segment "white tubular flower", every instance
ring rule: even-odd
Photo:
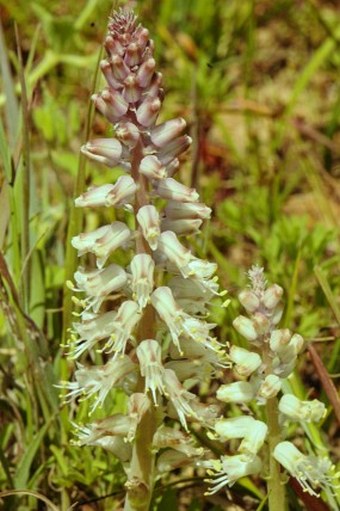
[[[209,289],[200,285],[197,281],[190,279],[185,279],[182,277],[177,276],[172,278],[168,283],[168,287],[172,290],[173,295],[177,303],[189,314],[206,314],[206,306],[214,295],[215,293]],[[216,292],[218,292],[218,286],[216,282]]]
[[[140,163],[139,172],[144,175],[149,179],[163,179],[167,177],[167,172],[166,168],[155,155],[148,155],[143,158]]]
[[[166,199],[170,199],[174,201],[185,202],[195,202],[199,199],[199,195],[195,189],[189,188],[172,178],[167,178],[158,182],[155,189],[157,195],[162,198]]]
[[[210,218],[211,214],[211,209],[202,203],[190,202],[179,202],[170,200],[165,208],[165,214],[168,219],[176,220],[185,219],[198,219],[205,220]]]
[[[190,405],[190,401],[195,400],[196,396],[188,391],[182,386],[177,377],[175,372],[170,369],[164,369],[164,383],[166,390],[166,394],[173,405],[175,409],[179,419],[184,429],[188,432],[186,417],[198,418],[196,414]]]
[[[313,422],[317,422],[324,418],[327,412],[325,404],[316,399],[309,401],[303,401],[299,399],[292,394],[286,394],[281,397],[279,404],[279,408],[280,412],[287,416],[292,420],[300,421]]]
[[[262,360],[259,354],[250,351],[234,345],[230,348],[229,355],[231,360],[235,365],[234,369],[239,376],[247,378],[249,376],[261,366]]]
[[[89,424],[88,427],[82,427],[78,428],[81,430],[79,441],[75,444],[81,446],[86,445],[97,446],[102,448],[111,453],[116,457],[122,462],[128,461],[131,457],[132,450],[130,445],[126,443],[124,439],[120,437],[116,436],[112,436],[112,433],[108,434],[92,439],[92,424]]]
[[[230,419],[222,419],[216,422],[214,427],[215,431],[221,438],[224,441],[232,439],[243,439],[238,450],[245,454],[256,455],[263,445],[267,434],[268,428],[264,422],[257,420],[250,416],[240,416],[238,417],[234,417]]]
[[[178,219],[174,220],[166,218],[164,218],[161,223],[161,227],[163,231],[172,231],[178,235],[189,235],[198,233],[203,221],[199,219]]]
[[[282,379],[276,375],[274,374],[270,374],[265,377],[265,378],[258,391],[258,395],[259,397],[267,400],[272,398],[276,396],[281,389],[282,385]]]
[[[198,456],[202,454],[204,450],[202,447],[198,448],[193,445],[193,440],[190,436],[179,430],[174,429],[173,427],[169,427],[161,425],[157,430],[153,438],[153,447],[157,450],[166,448],[170,448],[183,453],[190,457],[194,456]]]
[[[208,468],[208,475],[214,477],[205,481],[212,485],[206,493],[208,496],[216,493],[226,485],[231,486],[239,479],[243,477],[259,473],[262,467],[262,462],[258,456],[250,457],[244,454],[229,456],[222,456],[219,460],[215,460],[198,462],[196,465]]]
[[[113,222],[112,224],[103,226],[89,233],[83,233],[77,236],[73,237],[71,242],[74,248],[78,249],[78,256],[81,256],[89,252],[94,254],[97,258],[97,267],[102,268],[111,253],[130,239],[131,233],[127,226],[121,222]]]
[[[160,227],[160,219],[159,214],[156,208],[152,205],[147,205],[140,208],[136,216],[144,237],[152,250],[156,250],[158,246],[158,240],[161,232]]]
[[[127,342],[133,338],[133,333],[134,329],[141,317],[141,313],[138,304],[130,299],[121,304],[117,312],[114,320],[112,324],[112,332],[102,351],[108,353],[115,352],[114,358],[124,354],[126,349]]]
[[[209,335],[209,331],[216,325],[207,323],[185,313],[176,303],[170,288],[166,287],[160,287],[155,290],[151,296],[151,301],[156,310],[161,318],[166,324],[170,332],[173,341],[181,353],[179,338],[182,335],[205,345],[209,345],[214,339]]]
[[[152,143],[158,147],[162,148],[181,134],[181,132],[185,129],[186,125],[186,121],[182,118],[175,118],[158,125],[151,130],[150,136]]]
[[[165,255],[167,259],[175,265],[181,272],[185,278],[188,274],[187,266],[192,256],[190,250],[189,250],[181,244],[177,238],[176,234],[171,231],[162,232],[159,238],[158,249],[161,253]]]
[[[131,286],[133,294],[133,299],[136,300],[140,308],[143,309],[147,304],[154,285],[154,274],[155,264],[151,256],[147,254],[137,254],[132,260],[130,265],[132,276]]]
[[[81,267],[75,272],[74,277],[77,287],[72,290],[77,291],[85,292],[88,298],[84,300],[87,309],[92,308],[95,313],[97,313],[102,303],[109,294],[123,287],[127,281],[127,274],[121,267],[115,264],[112,264],[103,269],[99,269],[90,271],[86,271]]]
[[[237,332],[249,341],[253,341],[257,340],[258,336],[258,334],[255,328],[253,321],[244,316],[240,315],[233,321],[233,325]]]
[[[224,402],[231,403],[245,403],[249,402],[254,398],[256,390],[252,384],[248,382],[241,381],[229,384],[221,385],[217,391],[216,395],[218,399]]]
[[[114,322],[116,315],[116,311],[111,311],[98,316],[94,316],[93,318],[77,323],[73,323],[72,327],[77,337],[72,336],[71,340],[69,357],[73,359],[76,359],[86,351],[92,348],[96,343],[109,337],[114,329]]]
[[[227,419],[222,419],[217,421],[214,428],[216,433],[220,437],[222,441],[226,441],[232,439],[244,438],[247,434],[251,428],[253,428],[257,421],[251,416],[238,416]]]
[[[192,277],[197,279],[202,283],[208,280],[212,277],[215,272],[217,268],[217,263],[212,263],[206,260],[200,259],[192,256],[188,264],[188,276],[192,278]]]
[[[113,359],[103,366],[98,366],[88,367],[80,366],[75,372],[75,377],[76,381],[72,382],[62,382],[62,386],[71,391],[65,396],[66,402],[82,395],[82,399],[86,399],[96,394],[97,395],[91,409],[91,414],[98,406],[102,406],[108,394],[113,387],[122,386],[124,380],[131,372],[135,371],[136,365],[131,361],[129,357],[125,356],[118,360]]]
[[[159,287],[152,293],[151,298],[151,302],[154,307],[162,320],[165,322],[170,332],[172,339],[174,343],[180,351],[179,337],[182,333],[181,323],[182,315],[183,314],[181,310],[176,303],[169,287],[164,287]]]
[[[136,349],[137,356],[140,364],[141,374],[145,379],[145,391],[151,390],[151,392],[154,404],[157,405],[157,391],[164,395],[165,391],[165,387],[163,382],[164,370],[162,363],[162,354],[161,347],[156,340],[149,339],[141,342]]]
[[[185,360],[173,360],[166,363],[165,366],[166,369],[172,369],[176,374],[178,378],[181,382],[188,380],[193,380],[191,387],[198,382],[201,382],[208,379],[213,371],[213,366],[204,360],[199,361]]]
[[[314,496],[320,496],[316,489],[319,488],[331,491],[334,487],[335,479],[340,475],[334,473],[334,467],[328,458],[320,458],[316,456],[306,455],[302,454],[291,442],[285,441],[278,444],[275,448],[273,454],[274,458],[290,473],[290,475],[297,479],[304,491]]]
[[[117,207],[123,205],[125,206],[133,202],[137,186],[134,180],[129,176],[120,176],[114,185],[107,184],[97,187],[90,188],[89,190],[75,199],[75,207],[98,207],[103,206],[108,207],[115,206]]]
[[[81,152],[88,157],[93,160],[97,161],[106,165],[112,167],[116,166],[120,160],[122,153],[122,147],[121,143],[117,140],[112,138],[108,139],[103,138],[99,138],[88,142],[81,147]]]
[[[268,426],[263,422],[256,419],[251,428],[247,433],[241,442],[238,450],[243,453],[250,455],[256,455],[262,447],[265,441],[268,431]]]

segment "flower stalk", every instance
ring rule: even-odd
[[[68,285],[77,295],[72,298],[80,310],[77,314],[79,320],[73,324],[69,347],[69,358],[83,360],[74,373],[74,381],[62,383],[69,391],[66,400],[92,399],[91,413],[112,399],[112,390],[119,388],[125,392],[127,413],[116,414],[77,427],[78,444],[100,446],[110,451],[123,462],[127,477],[125,511],[145,511],[149,509],[155,480],[167,471],[189,464],[203,452],[190,441],[188,422],[197,422],[209,427],[217,414],[216,407],[202,404],[190,388],[229,364],[224,351],[211,332],[214,325],[206,321],[210,299],[220,294],[215,274],[216,264],[196,258],[185,244],[187,236],[197,234],[203,221],[210,217],[210,209],[200,202],[198,193],[177,181],[174,176],[179,167],[178,157],[189,147],[191,139],[183,134],[186,124],[182,118],[156,124],[164,96],[161,73],[157,72],[148,30],[141,26],[132,12],[121,9],[110,18],[104,45],[108,56],[99,65],[107,83],[104,90],[92,96],[96,108],[113,126],[114,137],[91,140],[80,149],[91,160],[110,167],[120,166],[126,172],[116,182],[90,188],[75,199],[75,206],[84,208],[115,207],[117,220],[111,224],[100,226],[93,231],[79,234],[72,239],[72,245],[85,260]],[[103,365],[88,365],[86,353],[94,349],[102,355]],[[129,261],[126,266],[118,265],[114,253],[123,248]],[[87,260],[88,253],[95,257],[96,268],[90,267],[93,259]],[[133,217],[130,222],[126,225],[126,216]]]
[[[239,316],[234,320],[233,324],[238,333],[248,341],[249,349],[232,346],[229,354],[237,381],[220,387],[217,392],[217,398],[226,403],[248,404],[247,415],[218,420],[214,425],[215,437],[225,442],[236,438],[240,442],[235,455],[222,456],[219,460],[201,461],[200,465],[208,469],[210,488],[209,493],[215,493],[226,485],[230,486],[240,477],[257,474],[265,478],[267,485],[269,511],[287,511],[284,469],[298,480],[303,490],[317,497],[322,490],[328,491],[337,476],[330,461],[322,457],[305,455],[296,448],[292,442],[284,441],[285,421],[318,422],[326,415],[326,408],[319,400],[303,401],[291,394],[282,394],[283,381],[290,375],[296,366],[297,358],[305,345],[301,336],[277,327],[282,315],[283,309],[281,301],[283,290],[277,285],[268,286],[261,267],[253,266],[248,273],[250,288],[240,292],[239,299],[248,316]],[[256,411],[264,407],[264,413],[260,412],[258,419],[252,410]]]

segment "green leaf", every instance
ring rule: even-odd
[[[18,464],[16,472],[14,479],[14,485],[16,489],[24,488],[28,486],[31,466],[36,454],[47,431],[50,426],[50,422],[44,423],[44,425],[32,440],[27,448]]]

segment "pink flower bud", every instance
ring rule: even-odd
[[[134,180],[129,176],[120,176],[115,185],[103,185],[99,187],[93,187],[79,197],[75,199],[75,207],[81,207],[114,206],[125,205],[131,202],[134,198],[137,187]]]
[[[167,177],[166,167],[163,165],[155,155],[150,155],[144,157],[141,161],[139,169],[139,172],[144,175],[150,179],[163,179]]]
[[[113,74],[116,79],[120,81],[122,81],[129,75],[130,71],[130,70],[128,66],[120,56],[116,55],[114,55],[111,61]]]
[[[152,143],[158,147],[162,148],[179,136],[181,132],[186,128],[186,121],[182,118],[177,118],[165,122],[153,128],[150,135]]]
[[[156,61],[152,58],[150,58],[144,62],[139,68],[137,72],[137,81],[139,86],[143,88],[144,88],[148,87],[153,77],[156,65]]]
[[[113,88],[113,89],[117,89],[121,88],[121,85],[118,80],[114,77],[112,69],[112,66],[110,62],[106,60],[102,60],[100,63],[100,67],[103,74],[109,86]]]
[[[197,203],[193,202],[185,203],[181,202],[169,201],[165,209],[165,213],[167,218],[175,220],[180,219],[193,219],[197,218],[202,220],[209,219],[211,214],[211,209],[202,203]]]
[[[161,107],[161,103],[160,99],[156,97],[157,98],[148,98],[141,103],[136,112],[136,117],[138,122],[143,126],[148,127],[154,124],[158,116]]]
[[[141,90],[137,82],[136,76],[135,76],[131,74],[124,80],[124,85],[123,96],[126,101],[130,103],[135,103],[140,99],[141,95]]]
[[[129,106],[121,94],[117,92],[112,89],[104,89],[101,94],[96,94],[92,95],[91,99],[93,100],[96,107],[110,122],[114,123],[118,122],[123,115],[127,112]]]
[[[186,135],[177,138],[166,145],[158,154],[160,161],[166,165],[168,164],[175,158],[188,149],[192,142],[192,138]]]
[[[138,45],[134,42],[130,43],[126,50],[124,58],[125,63],[131,68],[132,68],[140,63],[141,57],[141,51]]]
[[[175,201],[186,202],[195,202],[199,199],[199,195],[194,188],[189,188],[172,178],[167,178],[158,182],[155,190],[158,196],[167,199],[171,199]]]
[[[104,42],[104,46],[107,52],[110,57],[113,57],[117,55],[119,56],[123,56],[124,54],[124,50],[123,46],[119,43],[118,39],[114,39],[111,35],[108,35],[105,40]]]
[[[127,123],[120,122],[116,129],[116,135],[119,140],[124,144],[131,148],[135,147],[140,137],[140,133],[136,125],[131,122],[125,122]]]
[[[81,147],[81,152],[92,160],[97,161],[106,165],[110,167],[114,167],[120,160],[122,152],[122,147],[119,141],[115,139],[111,138],[98,138],[88,142]]]

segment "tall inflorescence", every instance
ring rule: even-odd
[[[80,255],[93,254],[97,267],[80,266],[74,275],[74,282],[68,285],[82,297],[74,299],[82,309],[79,314],[80,320],[74,323],[69,349],[70,358],[78,359],[92,349],[102,354],[102,364],[89,366],[78,363],[73,382],[64,383],[69,390],[67,399],[90,398],[92,412],[110,399],[112,389],[123,389],[127,397],[127,414],[117,414],[78,427],[79,444],[103,446],[123,461],[127,475],[127,494],[125,509],[148,510],[154,481],[161,473],[189,462],[203,451],[194,446],[188,433],[188,422],[197,421],[209,425],[216,415],[216,407],[203,404],[190,389],[227,363],[222,349],[212,334],[213,324],[206,321],[206,307],[212,297],[219,294],[214,264],[196,257],[181,240],[198,232],[202,222],[210,217],[211,210],[199,201],[199,194],[173,178],[179,166],[178,156],[190,146],[190,138],[183,133],[186,123],[181,117],[156,124],[163,100],[162,75],[157,71],[148,30],[139,25],[133,12],[121,10],[110,17],[105,45],[107,56],[99,65],[108,85],[92,98],[97,109],[113,126],[114,138],[101,138],[88,141],[81,151],[91,159],[111,167],[119,166],[126,172],[114,182],[91,188],[75,200],[76,207],[93,208],[116,208],[119,220],[74,237],[71,242]],[[130,262],[124,267],[114,262],[115,250],[124,247]]]
[[[292,373],[296,365],[298,356],[304,346],[304,339],[298,334],[293,334],[288,328],[281,329],[277,326],[281,318],[283,309],[282,302],[283,289],[276,284],[268,286],[261,267],[253,266],[248,273],[250,287],[240,293],[239,300],[249,317],[241,315],[233,321],[234,329],[249,343],[249,349],[233,345],[229,352],[237,382],[223,385],[217,390],[217,398],[225,403],[242,406],[242,410],[247,409],[247,414],[241,412],[235,417],[217,420],[214,427],[215,437],[224,442],[239,441],[235,454],[223,456],[218,460],[204,461],[198,464],[206,467],[210,475],[211,493],[215,493],[226,485],[230,486],[239,478],[250,475],[261,474],[267,478],[269,509],[273,511],[286,511],[284,485],[281,476],[280,465],[287,470],[289,474],[298,480],[303,490],[315,496],[321,490],[329,491],[335,476],[331,462],[327,458],[304,454],[291,442],[283,439],[284,427],[286,421],[317,422],[324,418],[326,411],[325,405],[316,399],[311,401],[298,399],[291,391],[283,393],[286,380]]]

